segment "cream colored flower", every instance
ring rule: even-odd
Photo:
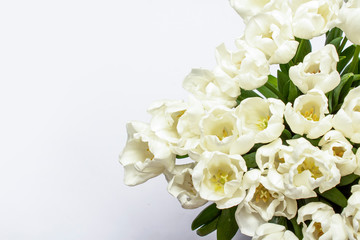
[[[294,233],[288,230],[282,225],[280,225],[272,223],[265,223],[258,227],[252,240],[298,240],[298,239]]]
[[[310,89],[317,89],[322,91],[326,93],[334,89],[340,82],[340,75],[337,71],[337,63],[339,59],[337,52],[333,44],[329,44],[319,50],[312,52],[305,56],[303,62],[291,67],[289,71],[289,76],[292,81],[303,93],[307,93]]]
[[[200,122],[200,128],[202,133],[200,142],[203,151],[218,151],[229,154],[244,154],[248,152],[254,144],[253,135],[252,133],[247,134],[243,134],[238,130],[241,129],[241,123],[239,119],[235,114],[234,109],[230,109],[223,107],[217,107],[212,109],[209,113],[202,118]]]
[[[281,134],[285,127],[283,123],[283,118],[284,110],[285,106],[283,102],[279,100],[271,98],[267,99],[263,99],[258,97],[251,97],[253,98],[248,98],[242,101],[236,109],[236,114],[241,121],[241,128],[243,133],[251,133],[255,134],[254,139],[255,143],[267,143],[272,141],[278,138]]]
[[[199,194],[195,189],[193,184],[192,175],[193,170],[195,163],[191,163],[189,164],[176,166],[171,177],[168,185],[168,189],[169,193],[178,199],[184,209],[192,209],[197,208],[205,204],[207,201],[201,198]]]
[[[351,90],[345,98],[340,110],[336,114],[333,119],[332,123],[335,129],[343,133],[345,137],[349,138],[351,142],[360,143],[360,86]]]
[[[297,222],[303,224],[302,232],[303,232],[304,239],[315,240],[320,239],[318,240],[333,239],[340,240],[344,240],[348,239],[345,227],[344,221],[340,214],[336,214],[332,208],[328,205],[320,202],[312,202],[302,207],[298,211],[298,215]],[[306,221],[310,221],[310,223],[306,225]]]
[[[339,17],[340,22],[338,26],[341,30],[343,30],[347,38],[352,42],[357,45],[360,45],[360,25],[358,24],[360,21],[360,1],[358,0],[348,0],[342,7],[340,10]]]
[[[248,189],[246,197],[239,205],[235,214],[235,218],[242,233],[249,236],[254,236],[256,229],[261,225],[267,222],[273,218],[273,216],[283,216],[289,219],[293,218],[296,214],[297,210],[297,205],[296,200],[285,197],[281,192],[271,189],[272,184],[271,183],[272,179],[261,176],[261,171],[257,169],[253,169],[245,173],[243,180],[243,188]]]
[[[267,172],[266,176],[269,180],[268,182],[269,188],[281,193],[285,193],[285,183],[284,176],[288,176],[288,173],[292,165],[295,164],[295,160],[293,158],[293,147],[284,145],[282,145],[282,139],[277,139],[271,143],[266,145],[261,146],[256,152],[256,162],[259,168],[263,172]]]
[[[328,153],[329,152],[322,151],[316,147],[312,146],[310,142],[303,138],[287,140],[288,144],[294,149],[292,156],[294,164],[290,167],[289,172],[284,174],[285,188],[285,195],[295,199],[304,198],[315,197],[316,195],[315,189],[318,188],[321,193],[335,187],[340,181],[341,176],[339,170],[336,166],[335,162],[336,158]]]
[[[337,19],[339,12],[339,10],[342,4],[342,0],[292,0],[290,5],[293,10],[293,28],[294,36],[305,39],[311,39],[314,37],[322,35],[337,24]]]
[[[216,52],[216,56],[218,64],[224,72],[225,72],[235,81],[239,83],[240,88],[248,90],[252,90],[257,88],[265,84],[268,79],[268,75],[270,74],[269,65],[264,53],[257,49],[252,47],[247,44],[242,40],[237,40],[236,42],[238,50],[234,52],[229,52],[226,48],[224,44],[217,47]]]
[[[301,135],[306,134],[308,138],[313,139],[317,138],[323,135],[327,132],[332,128],[332,115],[325,116],[328,112],[328,108],[327,99],[323,92],[315,89],[309,91],[306,95],[302,95],[295,99],[293,108],[290,103],[287,104],[285,110],[285,118],[290,127],[293,132]]]
[[[150,129],[149,125],[141,122],[129,122],[127,126],[128,139],[125,147],[120,157],[120,162],[124,167],[125,173],[124,180],[125,184],[131,186],[140,184],[164,172],[165,170],[170,171],[174,168],[175,162],[175,156],[171,151],[168,145],[154,134]]]
[[[205,152],[201,155],[201,159],[195,167],[192,174],[193,183],[195,188],[203,199],[215,202],[217,204],[217,208],[223,209],[232,207],[240,203],[245,196],[245,190],[241,187],[242,183],[243,173],[247,171],[246,163],[240,155],[229,155],[218,152]]]
[[[351,189],[352,194],[348,200],[348,204],[343,210],[342,215],[345,219],[347,232],[350,240],[359,240],[360,238],[360,185],[353,185]]]
[[[267,12],[274,10],[281,10],[285,11],[287,9],[291,11],[291,10],[288,5],[287,1],[281,0],[263,0],[259,1],[249,0],[230,0],[230,4],[243,19],[246,23],[252,17],[260,13]]]
[[[200,101],[201,101],[205,108],[209,109],[217,105],[223,105],[228,107],[232,107],[236,105],[236,99],[240,94],[240,90],[238,82],[235,81],[220,69],[218,68],[213,71],[202,69],[193,69],[190,74],[187,75],[183,82],[183,88],[191,93]]]
[[[291,25],[291,20],[289,20],[289,16],[280,11],[275,10],[275,11],[259,14],[250,19],[247,25],[246,25],[244,37],[248,44],[261,50],[266,56],[270,64],[287,63],[293,58],[296,52],[298,46],[298,42],[294,40]]]
[[[354,172],[358,167],[360,165],[355,155],[352,151],[353,146],[350,143],[342,134],[343,133],[333,130],[325,134],[318,144],[321,148],[322,151],[327,151],[331,156],[333,154],[336,165],[340,171],[342,177],[350,174]]]

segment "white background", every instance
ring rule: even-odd
[[[183,210],[176,199],[167,193],[165,179],[161,176],[131,189],[123,184],[123,169],[117,159],[126,141],[125,122],[132,120],[150,121],[146,109],[152,101],[163,99],[186,99],[187,94],[181,87],[183,78],[195,67],[213,68],[215,64],[214,48],[222,42],[232,43],[235,38],[242,35],[244,27],[240,18],[230,6],[227,0],[139,0],[135,1],[113,0],[30,0],[5,0],[0,3],[0,208],[0,240],[7,240],[73,240],[77,240],[200,239],[190,228],[191,222],[200,210]],[[201,239],[216,239],[214,234]],[[238,235],[238,239],[245,239]]]

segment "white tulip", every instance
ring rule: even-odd
[[[238,84],[239,83],[235,81],[220,69],[217,68],[213,71],[202,69],[193,69],[190,74],[187,75],[183,82],[183,88],[193,94],[197,99],[201,101],[205,108],[208,109],[217,105],[223,105],[228,107],[232,107],[236,105],[236,99],[240,94],[240,89]]]
[[[332,123],[335,129],[343,133],[345,137],[349,138],[351,142],[360,143],[360,86],[351,90],[350,91],[345,98],[340,110],[336,114],[333,119]]]
[[[269,66],[268,62],[263,52],[246,44],[244,40],[237,40],[236,42],[238,50],[234,52],[229,52],[226,48],[224,43],[217,47],[216,52],[216,56],[218,64],[224,72],[225,72],[235,81],[239,83],[240,88],[248,90],[252,90],[264,85],[267,81],[270,73]]]
[[[268,184],[269,182],[268,188],[281,193],[285,193],[285,184],[284,177],[289,171],[292,165],[295,163],[292,156],[293,152],[293,147],[289,146],[282,145],[281,139],[277,139],[271,143],[263,146],[259,148],[256,152],[256,162],[259,168],[262,172],[267,171],[266,179],[267,178],[269,179]]]
[[[261,170],[254,169],[245,173],[243,180],[243,188],[248,189],[248,192],[245,198],[239,205],[235,214],[235,218],[242,233],[250,236],[254,236],[256,229],[262,224],[266,223],[275,216],[283,216],[289,219],[293,218],[296,214],[297,208],[296,200],[286,197],[281,193],[270,189],[272,180],[261,175]]]
[[[302,95],[295,99],[293,108],[290,102],[287,104],[285,110],[285,118],[290,127],[293,132],[301,135],[306,134],[308,138],[313,139],[317,138],[323,135],[327,132],[332,128],[332,115],[325,116],[328,112],[328,108],[327,99],[323,92],[315,89],[309,91],[306,95]]]
[[[343,133],[333,130],[325,134],[318,144],[321,148],[322,151],[326,151],[335,157],[335,161],[336,165],[340,171],[342,177],[350,174],[354,172],[358,167],[360,165],[355,155],[352,150],[353,146],[350,143],[342,134]]]
[[[248,44],[261,50],[266,56],[270,64],[281,64],[288,63],[294,56],[296,52],[298,46],[298,42],[294,40],[291,25],[291,19],[289,22],[289,16],[279,11],[275,10],[275,11],[259,14],[250,19],[245,29],[245,39]]]
[[[288,230],[282,225],[280,225],[272,223],[265,223],[258,227],[252,240],[275,240],[273,239],[280,240],[298,240],[298,239],[294,233]]]
[[[239,118],[235,114],[234,109],[230,109],[223,107],[217,107],[212,109],[209,113],[202,118],[200,122],[200,128],[202,133],[200,142],[201,146],[204,151],[218,151],[229,154],[244,154],[248,152],[254,144],[254,133],[243,134],[239,131],[241,128],[241,123]]]
[[[342,216],[345,218],[346,226],[348,234],[350,240],[359,240],[360,238],[360,185],[353,185],[351,189],[352,194],[348,200],[348,205],[343,209]]]
[[[217,208],[223,209],[232,207],[240,203],[245,196],[245,190],[241,187],[242,183],[243,173],[247,171],[246,163],[240,155],[229,155],[218,152],[204,152],[201,156],[200,160],[193,170],[192,176],[194,188],[200,193],[201,198],[217,203]]]
[[[352,42],[357,45],[360,45],[360,25],[358,24],[360,21],[360,1],[358,0],[349,0],[344,4],[340,10],[339,17],[340,22],[338,26],[341,30],[343,30],[347,38]]]
[[[129,122],[127,126],[128,139],[125,147],[120,157],[120,163],[124,166],[125,176],[124,182],[127,185],[133,186],[144,182],[151,178],[157,176],[165,171],[170,171],[174,168],[175,162],[175,155],[170,150],[169,146],[155,135],[150,129],[149,125],[141,122]]]
[[[252,17],[260,13],[266,12],[274,10],[281,10],[285,11],[288,10],[292,11],[291,10],[288,5],[287,1],[281,0],[263,0],[259,1],[249,0],[230,0],[230,4],[243,19],[245,23],[246,22]]]
[[[289,76],[292,81],[303,93],[307,93],[310,89],[317,89],[322,91],[326,93],[334,89],[340,82],[340,75],[337,71],[337,63],[339,59],[337,52],[333,44],[329,44],[319,50],[312,52],[305,56],[303,62],[291,67],[289,71]]]
[[[327,152],[322,151],[316,147],[312,146],[310,142],[303,138],[287,140],[288,144],[294,148],[292,156],[294,164],[290,167],[289,172],[284,174],[285,188],[285,195],[295,199],[303,198],[316,197],[315,189],[318,188],[321,193],[335,187],[340,181],[341,176],[339,170],[336,166],[335,161],[335,157]]]
[[[293,10],[293,28],[294,36],[305,39],[311,39],[314,37],[322,35],[337,24],[337,19],[339,12],[339,10],[342,4],[342,0],[292,0],[290,5]]]
[[[297,220],[298,224],[302,223],[303,227],[302,231],[303,233],[304,239],[315,240],[320,239],[318,240],[333,239],[340,240],[344,240],[348,239],[345,227],[344,220],[340,214],[336,214],[333,209],[329,205],[319,202],[312,202],[302,207],[298,211],[298,216]],[[305,221],[310,221],[310,223],[306,225]]]
[[[278,138],[281,134],[285,127],[283,123],[283,117],[285,106],[283,102],[279,100],[271,98],[267,99],[263,99],[258,97],[251,97],[253,98],[248,98],[242,101],[236,109],[236,114],[240,119],[242,123],[241,127],[243,133],[254,133],[255,135],[254,139],[255,143],[268,143]]]
[[[189,164],[176,166],[175,167],[174,173],[171,178],[168,185],[168,189],[169,193],[178,199],[184,209],[191,209],[198,208],[208,202],[201,198],[199,194],[195,189],[193,184],[192,175],[194,164],[193,163]]]

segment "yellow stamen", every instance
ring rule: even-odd
[[[261,184],[256,188],[255,195],[255,199],[256,203],[259,203],[261,199],[264,202],[262,203],[267,203],[268,201],[272,201],[273,199],[273,198],[269,191]]]
[[[342,158],[346,150],[342,147],[334,147],[332,148],[333,152],[334,155],[339,157]]]
[[[214,175],[212,176],[211,181],[214,185],[214,190],[218,192],[219,191],[223,192],[224,191],[224,187],[225,183],[229,181],[229,174],[224,172],[220,170],[218,170],[218,172]]]
[[[265,118],[260,119],[258,123],[255,125],[257,126],[259,130],[263,130],[267,128],[268,126],[268,122],[270,118],[270,116],[268,116]]]
[[[217,135],[217,136],[221,142],[224,138],[225,138],[231,135],[230,131],[226,128],[224,127],[220,135]]]
[[[317,222],[314,223],[315,230],[314,234],[317,239],[323,235],[324,234],[321,223]]]
[[[300,113],[308,120],[313,121],[319,121],[319,118],[315,112],[314,114],[314,108],[309,109],[311,110],[304,111]]]
[[[312,178],[316,179],[323,176],[323,175],[320,171],[318,166],[315,165],[314,159],[310,158],[306,158],[301,165],[300,164],[297,168],[299,174],[306,170],[310,171],[311,175]]]

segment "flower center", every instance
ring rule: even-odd
[[[333,152],[334,155],[339,157],[342,158],[344,153],[346,150],[342,147],[334,147],[332,148]]]
[[[306,72],[312,74],[320,73],[321,72],[320,69],[319,63],[315,64],[313,64],[308,67],[305,71]]]
[[[256,125],[258,128],[258,129],[262,131],[263,130],[267,128],[268,126],[268,122],[270,118],[270,116],[267,116],[267,117],[260,119]]]
[[[256,188],[255,195],[255,199],[256,203],[259,203],[261,201],[264,203],[268,203],[266,202],[273,200],[273,198],[269,191],[261,184]]]
[[[228,128],[224,127],[222,131],[218,134],[217,135],[217,136],[221,142],[224,138],[225,138],[231,135],[231,132]]]
[[[314,121],[319,121],[319,118],[315,112],[314,114],[314,109],[313,106],[310,110],[306,110],[301,112],[301,115],[305,117],[307,120]]]
[[[323,235],[324,234],[321,223],[317,222],[314,223],[315,230],[314,234],[317,239]]]
[[[355,106],[353,109],[353,111],[360,112],[360,106]]]
[[[211,181],[214,185],[214,188],[216,192],[222,192],[224,191],[224,187],[225,183],[229,181],[229,174],[225,172],[221,171],[223,170],[218,170],[218,172],[214,175],[212,176]]]
[[[316,179],[323,176],[323,175],[320,171],[318,166],[316,166],[313,158],[306,158],[301,165],[300,164],[297,168],[299,174],[307,170],[311,173],[311,177],[315,179]]]

